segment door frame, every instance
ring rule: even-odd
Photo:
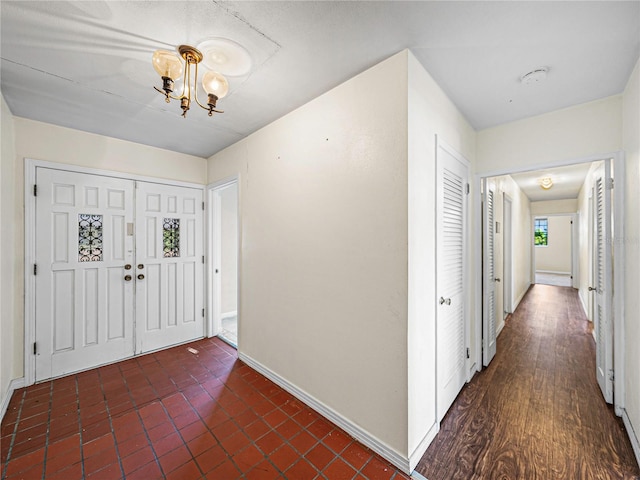
[[[470,190],[472,178],[471,169],[471,164],[462,154],[445,142],[436,134],[435,138],[436,148],[436,177],[443,162],[439,157],[439,150],[442,149],[462,165],[466,172],[467,191],[462,197],[465,204],[463,218],[463,231],[462,235],[463,241],[462,262],[463,314],[464,336],[465,348],[470,348],[471,320],[470,312],[472,307],[470,296],[464,293],[469,291],[469,280],[472,275],[468,272],[470,248],[470,234],[471,230],[470,219]],[[465,355],[464,366],[465,384],[471,380],[472,371],[469,365],[472,361],[469,355]],[[436,379],[436,420],[440,422],[439,416],[441,391],[438,379]],[[436,306],[436,341],[438,337],[437,331],[439,318],[439,312]],[[436,238],[436,252],[440,251],[441,246]],[[436,345],[436,362],[440,361],[438,355],[438,345]],[[437,293],[439,287],[436,273],[436,281],[435,286]],[[438,219],[436,214],[434,225],[437,230]],[[436,377],[440,368],[436,365]],[[440,193],[436,187],[436,196]],[[448,405],[447,410],[452,406]],[[436,270],[438,263],[436,260]]]
[[[624,239],[624,218],[625,208],[624,201],[625,155],[623,150],[607,153],[546,163],[533,164],[515,168],[504,168],[491,171],[476,172],[473,181],[473,214],[475,221],[473,229],[476,238],[481,238],[483,229],[481,181],[486,178],[523,172],[565,166],[582,163],[589,163],[608,159],[612,160],[615,182],[613,203],[614,239],[614,246],[616,253],[613,260],[613,280],[616,287],[613,298],[613,311],[617,314],[612,317],[614,334],[613,339],[614,346],[613,361],[615,368],[614,396],[614,408],[617,415],[621,416],[625,407],[624,364],[625,353],[624,310],[624,270],[625,262]],[[482,264],[482,247],[481,242],[474,242],[475,273],[474,277],[475,285],[474,317],[475,321],[475,355],[477,371],[482,370],[482,313],[483,309],[482,286],[483,269]]]
[[[35,341],[35,297],[36,291],[33,270],[36,257],[36,199],[33,188],[36,183],[36,168],[43,168],[95,175],[120,179],[199,189],[204,191],[205,185],[121,172],[74,165],[70,164],[25,158],[24,164],[24,274],[24,386],[35,384],[35,358],[33,354],[33,345]]]
[[[205,296],[206,308],[206,329],[208,337],[213,337],[218,335],[221,329],[221,318],[218,314],[215,303],[220,301],[218,295],[221,288],[218,279],[214,272],[215,265],[219,258],[220,251],[218,247],[220,243],[220,232],[219,228],[220,214],[220,205],[216,198],[216,191],[234,184],[237,185],[237,265],[237,320],[239,325],[241,314],[240,268],[241,262],[241,233],[242,229],[241,216],[240,174],[236,174],[206,185],[206,198],[208,214],[206,216],[206,241],[205,254],[207,259],[206,264],[206,278],[207,292],[212,293]],[[238,337],[238,351],[240,342]]]
[[[510,196],[505,193],[503,195],[503,216],[502,220],[503,224],[503,272],[502,276],[503,286],[503,304],[502,308],[503,312],[502,324],[504,325],[504,320],[508,314],[513,313],[513,305],[512,254],[512,215],[513,201]],[[509,206],[509,218],[505,215],[507,203]]]
[[[531,226],[531,231],[533,232],[536,219],[555,217],[569,217],[571,220],[571,227],[570,229],[571,235],[569,240],[571,253],[571,267],[570,272],[572,288],[579,288],[579,253],[578,236],[576,232],[578,227],[578,214],[574,212],[568,213],[533,214],[532,213],[530,222]],[[535,283],[536,271],[536,246],[532,240],[531,245],[531,283]]]

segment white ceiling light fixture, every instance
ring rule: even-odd
[[[229,86],[228,81],[222,73],[223,71],[229,75],[236,76],[247,74],[251,67],[251,58],[246,50],[238,44],[226,39],[217,38],[205,41],[196,48],[189,45],[179,45],[177,49],[179,56],[173,52],[165,50],[158,50],[153,53],[152,63],[157,73],[161,76],[163,83],[162,89],[154,86],[154,89],[163,94],[167,103],[172,99],[180,101],[183,118],[187,113],[193,100],[211,116],[215,113],[225,113],[217,108],[217,101],[228,94]],[[202,86],[208,95],[206,106],[202,104],[198,98],[198,66],[201,63],[209,69],[202,77]],[[175,81],[179,79],[184,75],[182,90],[179,96],[173,95]]]
[[[553,186],[553,182],[551,178],[552,177],[543,177],[538,180],[538,182],[540,186],[543,190],[548,190]]]
[[[550,68],[547,67],[539,67],[526,73],[520,77],[521,82],[525,85],[531,85],[539,83],[543,81],[547,78],[547,74]]]

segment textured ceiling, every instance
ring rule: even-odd
[[[477,130],[622,92],[640,52],[640,1],[429,2],[235,1],[132,2],[116,1],[13,2],[1,1],[1,91],[14,115],[195,155],[206,158],[402,49],[409,48]],[[160,83],[150,63],[152,51],[185,43],[196,44],[212,36],[231,38],[246,47],[253,58],[253,71],[241,78],[230,78],[231,93],[218,104],[227,113],[211,118],[195,106],[184,120],[176,102],[168,105],[151,87]],[[541,65],[550,68],[547,81],[527,87],[518,80],[521,75]]]

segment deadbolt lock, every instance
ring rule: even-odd
[[[126,264],[124,267],[125,270],[130,270],[132,267],[132,265],[130,264]]]

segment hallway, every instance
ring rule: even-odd
[[[430,480],[469,479],[636,479],[640,472],[622,422],[604,402],[595,377],[595,346],[588,322],[579,303],[577,291],[571,288],[542,285],[533,285],[499,336],[497,353],[490,366],[477,375],[462,391],[443,420],[440,432],[415,469]]]

